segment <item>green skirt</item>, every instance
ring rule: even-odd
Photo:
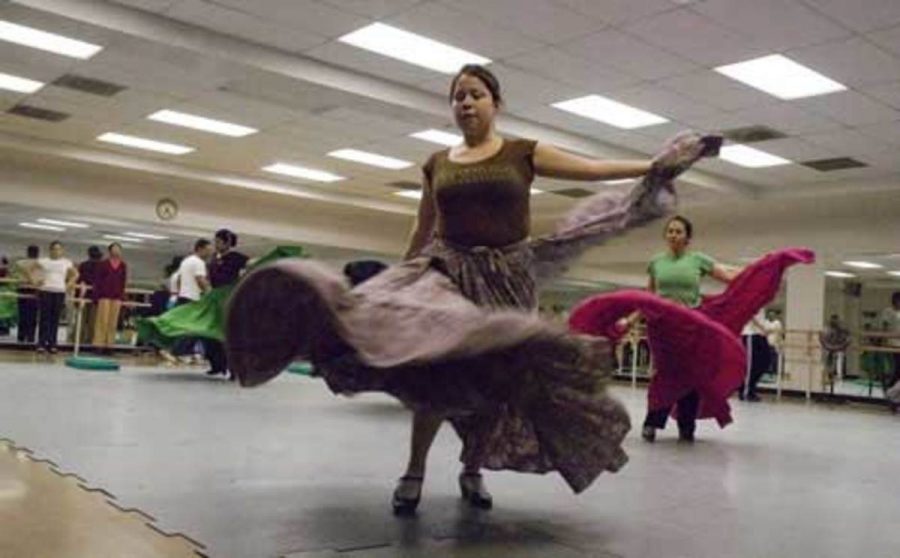
[[[234,285],[228,285],[211,290],[198,301],[178,306],[156,317],[137,319],[138,342],[166,349],[170,348],[179,337],[195,337],[220,341],[224,340],[225,313]],[[279,246],[255,262],[247,271],[282,258],[304,256],[302,246]]]

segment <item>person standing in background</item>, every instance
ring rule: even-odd
[[[177,272],[177,306],[188,304],[199,300],[211,288],[208,277],[207,261],[212,253],[212,245],[208,239],[198,239],[194,246],[194,253],[184,258],[181,263]],[[195,345],[199,339],[192,337],[182,337],[177,340],[172,348],[171,355],[177,356],[187,356],[193,353]],[[163,356],[169,360],[167,353],[163,352]]]
[[[78,298],[87,299],[92,302],[85,305],[82,319],[84,320],[81,331],[81,344],[93,344],[92,335],[96,318],[96,298],[93,293],[93,290],[96,279],[97,271],[102,262],[103,256],[102,250],[99,246],[93,245],[88,248],[88,259],[82,262],[78,266],[78,270],[79,278],[78,282],[79,292],[77,293]],[[74,328],[73,328],[70,335],[74,335]]]
[[[96,318],[93,335],[93,345],[102,351],[106,351],[114,344],[121,307],[124,298],[127,279],[127,266],[122,257],[122,249],[120,243],[111,243],[108,248],[108,257],[100,263],[96,270],[92,299],[96,306]]]
[[[891,297],[891,305],[882,311],[880,317],[883,332],[897,336],[885,340],[888,347],[895,349],[900,350],[900,291],[894,291]],[[888,387],[895,385],[900,379],[900,352],[892,352],[893,362],[893,373],[891,379],[883,378],[883,385],[886,391]]]
[[[60,241],[53,241],[49,247],[49,257],[36,260],[43,272],[43,280],[39,285],[39,299],[40,325],[37,351],[54,353],[58,352],[57,346],[59,321],[67,293],[72,291],[78,279],[78,272],[72,262],[64,257],[64,250]]]
[[[238,235],[227,229],[221,229],[215,233],[215,254],[208,267],[209,281],[211,288],[218,288],[236,283],[247,264],[249,257],[233,249],[237,245]],[[206,375],[224,375],[232,379],[229,375],[224,344],[220,341],[213,339],[205,339],[204,343],[207,358],[212,366]]]
[[[19,295],[18,302],[18,315],[17,342],[25,344],[35,344],[38,319],[37,284],[44,279],[38,263],[39,253],[39,246],[31,245],[26,248],[26,258],[16,261],[14,275],[19,281],[17,294]]]

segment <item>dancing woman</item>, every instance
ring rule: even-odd
[[[612,368],[608,342],[568,334],[536,317],[536,282],[541,274],[557,273],[584,248],[665,213],[672,201],[672,179],[702,156],[717,153],[718,139],[686,133],[677,137],[652,161],[601,161],[575,155],[536,141],[503,138],[495,132],[495,119],[503,104],[499,82],[488,69],[470,64],[452,79],[449,98],[456,124],[464,135],[464,144],[433,154],[424,166],[423,195],[405,260],[349,291],[341,277],[310,261],[281,262],[250,274],[238,288],[230,304],[226,333],[229,359],[243,386],[258,384],[276,375],[295,357],[309,358],[334,393],[381,391],[395,396],[413,410],[411,450],[406,469],[393,495],[395,513],[412,513],[419,503],[428,451],[443,420],[449,420],[462,440],[461,494],[473,507],[490,508],[493,502],[479,473],[482,468],[539,473],[558,471],[576,493],[584,490],[603,470],[616,471],[628,460],[620,445],[631,425],[623,406],[605,393],[605,381]],[[535,176],[591,181],[646,176],[626,192],[607,192],[586,200],[548,237],[530,240],[530,186]]]

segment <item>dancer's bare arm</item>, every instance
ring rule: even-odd
[[[410,259],[416,256],[427,244],[431,238],[436,222],[436,214],[430,182],[427,178],[423,178],[422,196],[420,201],[416,218],[411,232],[408,247],[403,259]]]
[[[650,172],[652,160],[600,160],[573,154],[551,145],[538,143],[534,152],[534,164],[536,174],[547,177],[574,180],[589,181],[634,178],[642,176]]]
[[[741,272],[740,268],[733,267],[718,263],[713,266],[710,276],[723,283],[729,283]]]

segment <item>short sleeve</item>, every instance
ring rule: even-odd
[[[207,266],[203,261],[198,258],[193,264],[193,275],[196,277],[207,277]]]
[[[662,255],[660,254],[655,255],[650,261],[647,266],[647,272],[649,276],[655,279],[656,277],[656,266]]]
[[[516,159],[522,162],[522,163],[528,171],[530,177],[533,179],[535,172],[534,155],[538,141],[533,140],[523,139],[515,140],[516,155]]]
[[[702,275],[708,275],[712,273],[713,269],[717,262],[712,258],[704,253],[696,252],[695,257]]]
[[[438,154],[437,152],[433,153],[422,167],[422,171],[426,181],[430,184],[433,178]]]

